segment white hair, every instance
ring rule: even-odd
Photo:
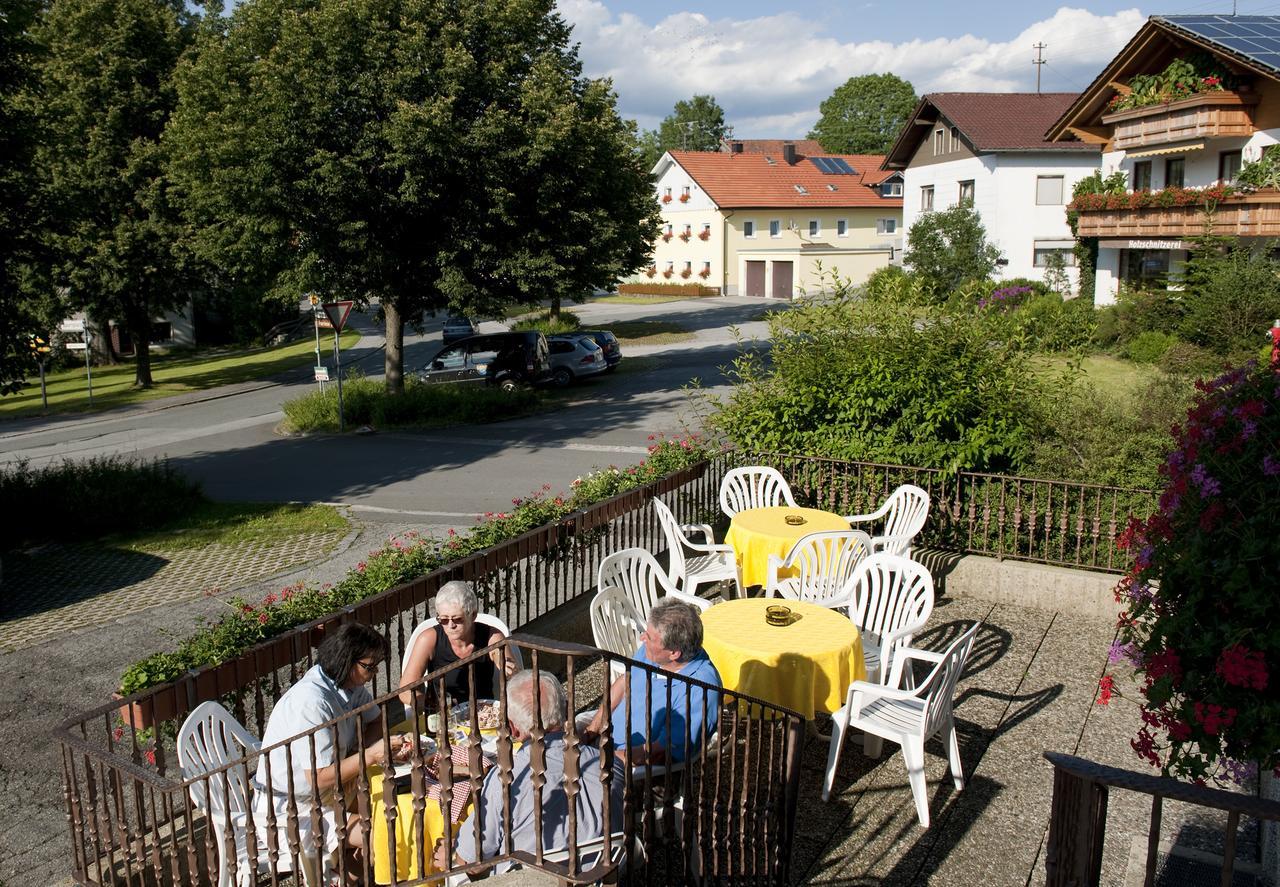
[[[515,727],[524,733],[532,733],[536,722],[534,708],[534,671],[523,670],[510,678],[507,684],[507,715]],[[541,671],[537,674],[539,695],[538,704],[542,728],[548,731],[559,731],[565,723],[566,701],[564,690],[559,680],[551,672]]]
[[[447,583],[438,590],[435,597],[436,611],[438,613],[441,605],[453,605],[459,607],[467,617],[474,619],[479,611],[479,600],[468,582],[454,580]]]

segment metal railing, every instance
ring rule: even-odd
[[[1225,887],[1231,885],[1236,859],[1237,834],[1242,815],[1261,820],[1280,821],[1280,802],[1185,783],[1169,777],[1159,777],[1112,767],[1065,754],[1046,752],[1045,757],[1054,765],[1054,786],[1045,861],[1047,887],[1098,887],[1101,876],[1109,792],[1111,788],[1151,795],[1152,803],[1144,870],[1146,887],[1152,887],[1156,878],[1164,799],[1227,812],[1220,883]]]
[[[60,729],[76,879],[81,885],[189,885],[239,879],[251,873],[274,884],[288,876],[312,886],[353,875],[362,883],[421,884],[454,874],[520,865],[552,873],[569,885],[612,880],[625,884],[788,882],[803,720],[797,713],[660,668],[577,645],[517,635],[270,747],[232,744],[231,728],[203,720],[198,744],[184,738],[182,768],[162,774],[94,744],[74,728]],[[511,680],[498,668],[494,723],[480,722],[486,701],[476,698],[477,671],[495,651],[528,664],[536,679],[523,703],[535,721],[522,729],[509,707]],[[624,665],[620,731],[584,732],[592,712],[610,716],[607,677],[612,662]],[[569,714],[562,724],[542,718],[536,676],[548,672],[563,682]],[[375,759],[402,761],[399,779],[361,765],[343,779],[342,758],[369,747]],[[468,713],[431,704],[446,697],[448,673],[464,669]],[[409,738],[393,737],[403,695],[411,698],[401,726]],[[657,746],[665,753],[666,767],[639,753]],[[231,747],[230,754],[192,755],[196,748]],[[691,727],[688,712],[700,712],[705,729]],[[328,774],[337,791],[319,789]],[[109,705],[90,716],[110,715]]]

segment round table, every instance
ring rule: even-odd
[[[395,824],[396,858],[395,881],[408,881],[427,877],[435,873],[433,859],[436,841],[444,836],[444,817],[438,800],[427,798],[423,813],[426,873],[419,874],[415,819],[412,794],[407,792],[396,795],[397,816]],[[374,880],[377,885],[393,884],[384,801],[384,776],[381,768],[371,768],[369,772],[370,792],[370,814],[372,829],[370,844],[373,857]],[[461,786],[455,786],[455,793]]]
[[[808,720],[818,712],[831,713],[843,706],[850,683],[867,678],[859,631],[844,613],[805,602],[763,598],[736,599],[713,606],[702,614],[705,650],[719,672],[723,687],[798,711]],[[765,607],[782,604],[793,611],[793,621],[787,626],[771,626],[764,621]]]
[[[848,531],[851,525],[843,516],[813,508],[781,506],[742,510],[733,517],[725,541],[733,547],[741,573],[743,586],[764,585],[768,577],[768,555],[786,558],[797,540],[810,533],[835,530]],[[786,523],[787,515],[800,515],[806,522],[798,526]]]

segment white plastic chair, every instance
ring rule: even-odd
[[[857,566],[852,580],[853,598],[848,610],[850,619],[858,626],[869,680],[883,682],[891,672],[894,657],[910,644],[914,634],[925,625],[934,607],[935,599],[933,580],[927,568],[905,556],[878,552],[867,558]]]
[[[748,509],[784,505],[798,507],[790,488],[780,472],[771,467],[753,466],[732,469],[725,474],[720,487],[719,498],[721,509],[731,519],[737,512]]]
[[[219,704],[210,700],[197,706],[184,721],[177,736],[177,752],[183,780],[197,780],[189,786],[191,798],[197,808],[205,812],[214,831],[219,856],[217,882],[218,887],[230,887],[232,864],[227,857],[227,834],[229,830],[235,850],[238,887],[248,887],[256,882],[258,873],[268,871],[270,863],[265,842],[259,841],[258,860],[248,860],[247,809],[250,801],[246,768],[237,765],[204,782],[200,777],[259,752],[262,744]],[[302,859],[306,884],[319,885],[319,859],[313,854],[303,853]],[[277,872],[291,872],[293,860],[287,849],[282,847],[276,865]]]
[[[867,734],[896,742],[901,745],[920,824],[927,829],[929,823],[929,807],[924,769],[924,745],[928,738],[939,733],[948,750],[949,765],[956,790],[963,790],[964,779],[952,711],[954,691],[981,624],[977,623],[957,639],[942,654],[906,647],[895,660],[889,687],[859,680],[850,686],[846,704],[832,716],[833,726],[822,796],[824,801],[829,800],[845,735],[849,728],[861,730]],[[914,659],[937,663],[927,679],[915,691],[896,688],[903,670]]]
[[[672,512],[661,500],[654,498],[653,504],[668,545],[668,578],[673,585],[695,596],[700,585],[733,580],[738,597],[742,596],[740,573],[733,547],[714,543],[711,529],[708,525],[680,525]],[[706,540],[704,544],[693,543],[685,534],[691,531],[701,532]]]
[[[910,556],[911,542],[923,527],[927,519],[930,505],[930,496],[926,491],[914,485],[905,484],[898,487],[874,513],[845,516],[851,524],[884,520],[883,533],[872,537],[875,550],[906,556]]]
[[[853,599],[853,577],[858,564],[872,552],[871,538],[861,531],[824,531],[805,535],[798,540],[785,558],[768,555],[768,576],[765,589],[766,597],[776,596],[805,601],[832,608],[847,606]],[[797,571],[797,575],[779,579],[782,570]]]
[[[593,599],[590,606],[590,616],[595,647],[620,656],[633,657],[638,649],[641,635],[647,626],[625,591],[616,587],[608,587],[599,592]],[[610,681],[625,672],[625,664],[611,659],[610,666]]]
[[[597,571],[597,589],[618,588],[625,593],[642,620],[647,623],[649,613],[655,603],[663,597],[673,597],[691,604],[701,610],[709,609],[711,602],[679,590],[671,582],[653,555],[643,548],[628,548],[612,554],[603,559]]]
[[[406,670],[415,644],[419,637],[426,632],[434,629],[440,622],[434,617],[428,617],[414,629],[405,645],[402,659],[401,674]],[[477,613],[474,621],[478,624],[482,624],[498,631],[505,637],[510,637],[511,631],[500,618],[486,613]],[[519,649],[513,646],[507,649],[507,654],[512,656],[517,662],[518,666],[523,667],[523,660]]]

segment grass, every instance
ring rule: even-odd
[[[350,524],[333,506],[296,504],[207,502],[187,514],[152,530],[106,539],[105,543],[140,551],[174,551],[200,548],[213,544],[227,545],[245,542],[264,544],[293,536],[321,532],[346,531]]]
[[[690,295],[657,295],[653,296],[641,295],[620,294],[598,297],[591,301],[602,303],[630,305],[647,305],[701,298]]]
[[[262,379],[290,370],[311,366],[314,356],[314,338],[271,348],[243,350],[213,350],[172,355],[152,354],[153,388],[147,389],[133,388],[134,364],[130,361],[118,365],[93,368],[93,405],[89,405],[84,367],[47,374],[46,381],[50,414],[94,411],[143,402],[176,394]],[[15,418],[43,414],[38,376],[17,393],[0,398],[0,418]],[[342,335],[342,348],[347,349],[359,342],[360,334],[348,329]],[[322,356],[329,362],[332,352],[332,335],[322,336]]]
[[[695,334],[678,324],[666,321],[637,321],[617,321],[606,326],[617,337],[622,346],[671,344],[691,340]]]
[[[1136,363],[1132,361],[1103,354],[1092,354],[1083,359],[1081,365],[1085,380],[1095,388],[1115,398],[1126,398],[1141,394],[1161,373],[1153,365]],[[1067,357],[1052,356],[1041,360],[1040,365],[1049,372],[1060,372],[1067,364]]]

